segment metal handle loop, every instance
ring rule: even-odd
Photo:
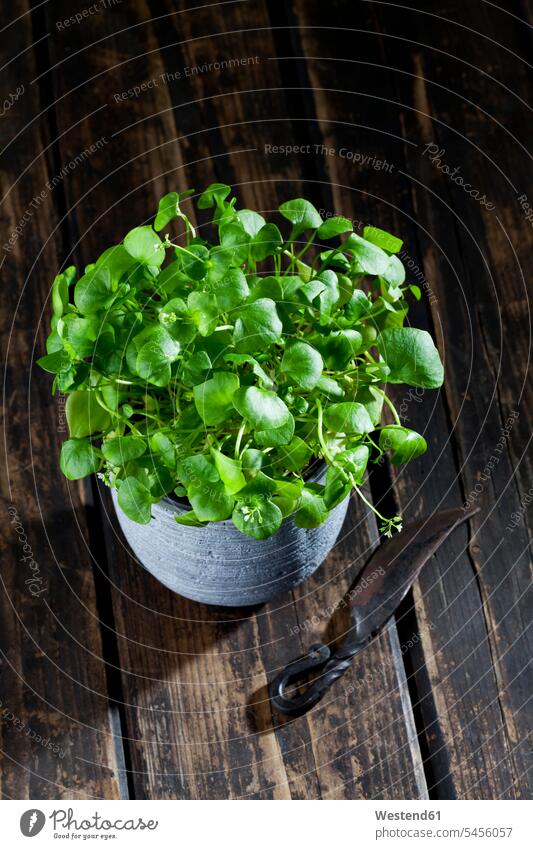
[[[270,684],[270,697],[273,707],[282,714],[293,716],[300,716],[317,703],[329,685],[324,686],[323,680],[319,678],[311,683],[301,694],[291,697],[285,695],[286,688],[295,682],[307,672],[325,667],[331,656],[330,648],[324,644],[316,644],[310,648],[309,653],[288,665]]]

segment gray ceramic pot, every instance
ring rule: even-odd
[[[214,605],[235,606],[251,605],[267,601],[287,591],[315,572],[334,545],[346,515],[349,496],[336,507],[322,526],[312,529],[298,528],[290,518],[284,521],[277,533],[267,540],[254,540],[239,532],[231,521],[216,522],[200,529],[177,524],[173,516],[188,509],[167,497],[152,507],[152,521],[147,525],[140,525],[129,520],[117,505],[116,492],[112,494],[120,527],[133,552],[146,569],[160,582],[175,592],[192,600]],[[326,472],[323,467],[312,479],[322,481]]]

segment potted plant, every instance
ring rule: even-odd
[[[429,333],[405,325],[408,289],[418,299],[421,290],[405,282],[405,270],[397,255],[403,242],[378,228],[366,227],[362,238],[345,217],[322,218],[310,201],[296,198],[279,206],[284,232],[253,210],[237,208],[228,185],[212,184],[197,199],[198,210],[213,210],[208,239],[196,231],[181,204],[193,192],[169,193],[161,199],[154,224],[134,228],[120,244],[106,249],[79,277],[74,266],[59,274],[52,285],[52,327],[40,366],[54,374],[53,388],[67,394],[66,413],[70,437],[61,447],[61,472],[72,481],[95,473],[112,491],[123,533],[146,568],[174,590],[193,599],[222,604],[241,604],[262,601],[297,583],[317,568],[333,545],[344,518],[352,489],[378,514],[381,530],[388,535],[400,528],[400,517],[385,518],[368,502],[361,489],[367,465],[389,452],[393,463],[406,463],[427,450],[423,436],[403,426],[384,388],[388,382],[435,389],[443,384],[443,366]],[[381,424],[383,404],[391,409],[394,424]],[[158,235],[180,229],[177,237]]]

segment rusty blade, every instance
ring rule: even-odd
[[[393,614],[416,580],[424,566],[454,529],[477,513],[479,508],[468,510],[454,508],[438,512],[410,524],[401,532],[378,548],[366,565],[349,592],[352,620],[358,640],[374,636]]]

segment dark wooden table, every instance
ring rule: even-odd
[[[529,446],[531,383],[527,384],[531,331],[527,288],[532,269],[531,96],[531,16],[520,0],[504,3],[412,0],[407,5],[359,0],[232,0],[218,4],[141,0],[11,2],[4,7],[2,91],[2,325],[4,344],[4,461],[0,640],[1,790],[2,798],[195,798],[326,799],[521,798],[530,796],[528,737],[528,658],[529,529],[533,471]],[[394,622],[307,717],[278,723],[272,716],[264,685],[274,672],[323,635],[332,641],[347,628],[342,608],[328,625],[327,608],[336,604],[378,540],[375,522],[360,502],[353,502],[343,539],[314,578],[274,605],[233,611],[204,607],[170,594],[138,566],[118,534],[106,492],[61,478],[57,456],[65,428],[61,398],[50,397],[50,380],[34,365],[45,345],[51,280],[59,266],[82,266],[153,213],[156,199],[167,190],[203,187],[214,179],[233,184],[243,206],[273,212],[281,201],[304,193],[326,214],[334,212],[402,234],[411,279],[424,289],[422,301],[412,306],[411,323],[432,330],[446,363],[446,383],[441,393],[394,391],[404,419],[428,437],[428,454],[407,467],[376,469],[369,483],[375,501],[412,519],[436,508],[476,501],[482,511],[437,553]],[[273,147],[296,145],[301,151],[288,154]]]

